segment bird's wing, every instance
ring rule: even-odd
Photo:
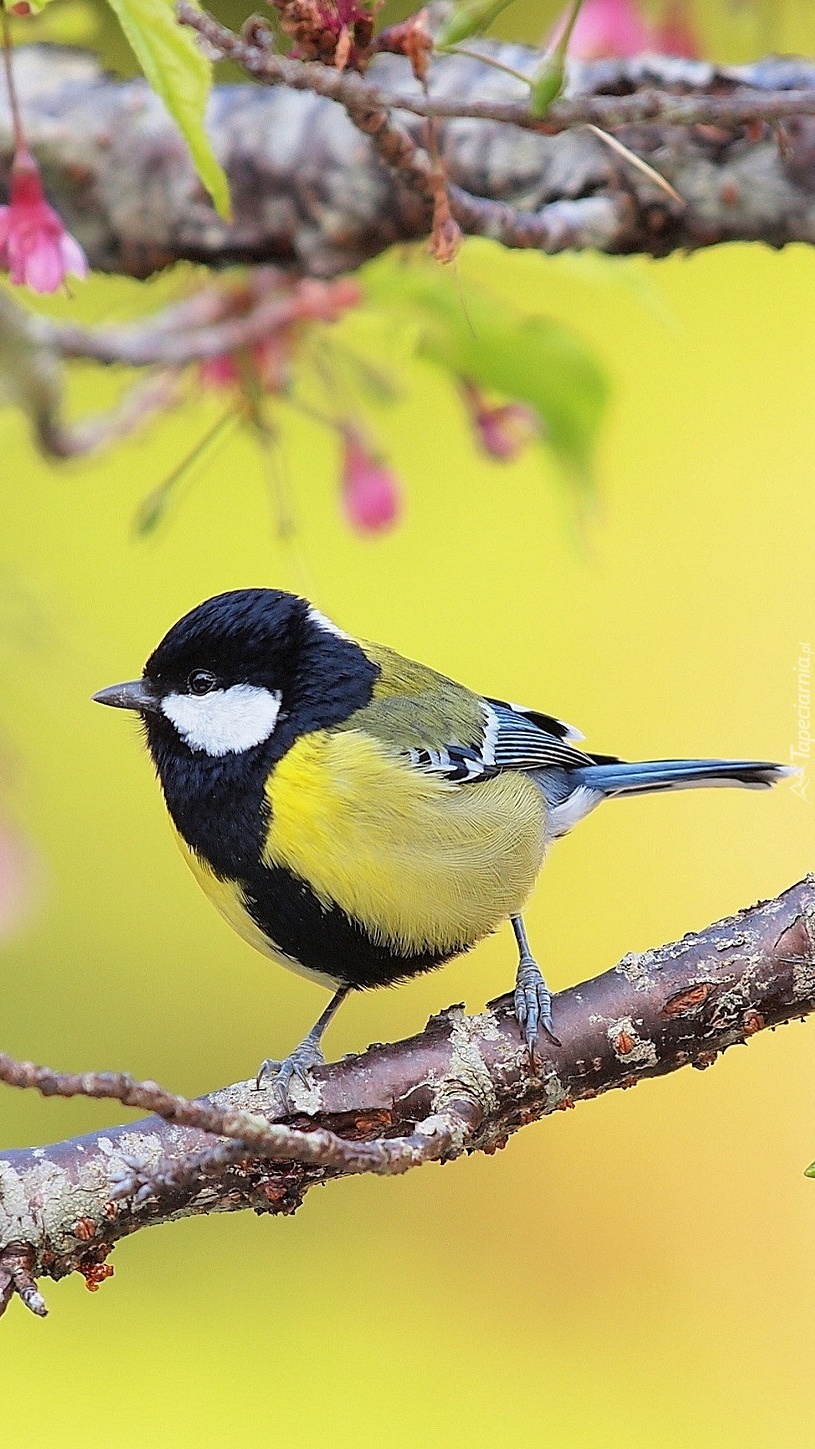
[[[491,777],[504,770],[536,771],[549,768],[571,769],[591,762],[591,758],[576,748],[571,741],[580,735],[569,726],[551,717],[485,698],[481,703],[481,727],[477,737],[466,743],[452,741],[441,749],[413,748],[408,751],[411,763],[416,768],[442,775],[453,781],[464,782]]]
[[[341,728],[363,730],[406,758],[414,768],[460,783],[493,777],[504,770],[538,771],[548,768],[568,769],[591,763],[591,758],[576,748],[573,742],[581,738],[579,731],[549,715],[476,694],[445,677],[380,645],[364,644],[365,651],[379,667],[380,675],[369,704],[348,718]]]

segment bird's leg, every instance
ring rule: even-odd
[[[511,919],[519,951],[519,959],[514,997],[515,1013],[525,1039],[531,1064],[534,1068],[534,1055],[540,1025],[554,1043],[560,1047],[560,1041],[554,1033],[551,1009],[552,998],[539,967],[531,953],[522,917],[516,914]]]
[[[288,1106],[288,1086],[295,1075],[305,1086],[310,1085],[310,1074],[315,1067],[326,1064],[320,1045],[321,1039],[328,1025],[350,990],[349,986],[343,985],[336,992],[308,1034],[289,1056],[283,1060],[265,1059],[259,1068],[256,1079],[256,1089],[261,1090],[266,1075],[275,1074],[274,1088],[280,1095],[285,1106]]]

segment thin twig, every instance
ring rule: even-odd
[[[176,11],[181,22],[192,26],[211,43],[258,78],[307,90],[339,102],[360,131],[369,136],[382,159],[396,172],[402,181],[432,207],[434,217],[440,214],[440,178],[444,213],[449,211],[449,226],[473,234],[487,235],[507,245],[556,252],[572,247],[578,234],[585,236],[585,207],[578,202],[549,205],[541,213],[530,213],[492,199],[475,196],[454,184],[444,182],[428,155],[391,115],[392,99],[357,75],[312,63],[292,61],[277,55],[266,46],[251,45],[184,0],[180,0]],[[627,216],[625,195],[614,198],[586,198],[598,214],[598,234],[607,246],[610,233],[622,230]],[[433,110],[411,107],[418,114],[433,116]],[[455,249],[453,240],[441,253],[450,256]],[[617,142],[618,148],[633,161],[630,150]],[[654,175],[644,161],[641,169]],[[664,190],[672,190],[663,180]]]
[[[179,367],[228,355],[253,346],[299,321],[312,320],[333,321],[344,311],[358,303],[360,295],[358,287],[347,279],[328,283],[307,279],[296,288],[260,301],[252,309],[235,314],[231,315],[209,325],[190,326],[185,330],[172,328],[160,317],[126,327],[89,329],[77,325],[39,320],[39,337],[63,357],[91,359],[106,364],[124,364],[137,367],[159,364],[165,367]]]
[[[11,1086],[38,1089],[44,1096],[85,1097],[108,1100],[154,1112],[167,1121],[229,1138],[238,1144],[237,1159],[252,1155],[274,1161],[290,1161],[349,1173],[402,1171],[421,1162],[418,1143],[406,1138],[394,1144],[386,1142],[355,1142],[325,1129],[302,1132],[281,1123],[270,1123],[258,1115],[185,1098],[167,1091],[154,1082],[137,1080],[124,1073],[64,1073],[29,1062],[20,1062],[0,1052],[0,1080]],[[434,1115],[431,1129],[419,1123],[416,1130],[422,1138],[441,1132],[440,1120]],[[447,1123],[448,1137],[439,1154],[448,1149],[455,1134],[452,1115]]]
[[[156,369],[125,391],[118,403],[107,411],[90,415],[75,422],[67,422],[59,415],[44,417],[37,431],[38,444],[46,455],[58,459],[74,459],[88,456],[123,440],[144,426],[157,415],[167,413],[182,402],[185,391],[177,369]]]
[[[47,1316],[47,1307],[45,1301],[38,1288],[33,1272],[34,1255],[26,1245],[9,1245],[0,1255],[0,1317],[13,1296],[18,1295],[26,1307],[37,1316],[42,1317]]]
[[[544,117],[534,117],[526,100],[500,101],[428,96],[418,92],[388,91],[367,78],[312,62],[300,62],[245,40],[185,0],[180,0],[175,9],[180,22],[197,30],[224,58],[229,58],[260,81],[309,91],[348,106],[401,110],[423,117],[493,121],[552,135],[582,124],[594,124],[606,130],[653,121],[677,126],[714,125],[737,128],[757,122],[769,122],[793,116],[815,116],[815,89],[767,90],[740,84],[735,71],[730,94],[682,94],[647,86],[632,94],[563,96],[551,105]],[[530,57],[531,65],[540,58]]]
[[[652,122],[686,128],[701,125],[713,125],[735,130],[758,123],[778,121],[796,116],[815,117],[815,90],[766,91],[761,89],[735,88],[731,95],[677,94],[647,86],[631,95],[587,95],[557,99],[542,118],[535,117],[523,101],[458,100],[446,97],[423,98],[412,93],[375,91],[371,100],[422,117],[433,116],[440,119],[469,119],[515,126],[548,135],[554,135],[583,124],[596,124],[607,130]]]
[[[480,1125],[483,1114],[477,1100],[462,1093],[457,1100],[417,1124],[413,1132],[407,1136],[376,1139],[368,1142],[343,1139],[322,1128],[303,1134],[292,1134],[289,1141],[295,1145],[292,1154],[240,1139],[218,1143],[181,1161],[162,1159],[153,1167],[143,1167],[123,1177],[112,1194],[113,1201],[132,1197],[136,1204],[180,1190],[227,1167],[250,1159],[298,1162],[351,1175],[369,1173],[382,1176],[400,1175],[411,1169],[443,1157],[449,1159],[463,1150]],[[310,1155],[306,1156],[297,1141],[301,1136],[307,1139]]]

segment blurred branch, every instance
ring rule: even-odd
[[[105,1261],[118,1238],[179,1216],[252,1208],[258,1212],[291,1213],[311,1186],[348,1173],[370,1172],[391,1175],[431,1160],[450,1160],[466,1150],[496,1151],[520,1127],[574,1103],[691,1065],[705,1068],[724,1050],[766,1028],[815,1011],[815,876],[809,876],[782,895],[663,948],[626,956],[613,970],[558,995],[555,1010],[562,1048],[547,1043],[533,1075],[508,995],[474,1018],[455,1006],[431,1019],[423,1034],[391,1045],[374,1047],[317,1072],[313,1086],[292,1085],[292,1111],[284,1121],[275,1089],[259,1091],[245,1081],[194,1102],[118,1073],[63,1074],[0,1054],[0,1080],[48,1095],[106,1097],[159,1115],[47,1147],[4,1152],[0,1160],[0,1313],[16,1293],[36,1314],[46,1311],[35,1280],[79,1271],[94,1288],[112,1271]]]
[[[183,141],[143,80],[121,82],[102,73],[92,56],[63,48],[21,47],[16,53],[16,75],[30,140],[45,171],[49,197],[97,269],[145,276],[182,257],[219,267],[234,262],[272,262],[297,274],[326,277],[350,270],[393,243],[427,237],[431,233],[435,195],[402,148],[382,157],[383,138],[362,137],[347,115],[384,113],[392,131],[423,147],[427,116],[434,116],[439,155],[460,229],[499,237],[505,244],[551,251],[583,247],[658,255],[730,240],[815,241],[811,162],[815,149],[815,64],[773,58],[742,69],[655,57],[573,64],[566,93],[540,120],[532,116],[519,82],[469,57],[450,55],[432,59],[426,96],[404,56],[377,54],[364,76],[276,55],[267,44],[235,35],[200,15],[194,23],[263,84],[215,87],[209,111],[209,132],[230,179],[234,222],[218,218],[197,178]],[[666,178],[684,200],[680,207],[651,180],[630,171],[588,128],[589,123],[609,132]],[[6,177],[12,149],[11,115],[0,94],[0,184]],[[530,73],[540,57],[522,46],[488,46],[491,53]]]
[[[59,329],[19,305],[10,297],[0,291],[0,393],[16,404],[27,416],[42,452],[48,456],[63,459],[86,455],[131,433],[157,413],[166,411],[180,401],[180,381],[177,369],[158,367],[124,393],[118,404],[110,410],[90,416],[76,423],[70,423],[64,418],[60,354],[62,350],[58,338]]]
[[[258,268],[241,288],[211,287],[145,320],[128,326],[88,328],[64,323],[39,322],[39,337],[64,358],[86,358],[105,364],[124,364],[134,367],[177,367],[219,358],[267,341],[272,335],[303,321],[333,321],[361,299],[358,287],[352,282],[339,280],[329,283],[307,280],[294,290],[273,268]]]
[[[10,296],[0,290],[0,386],[28,417],[40,449],[48,457],[64,459],[88,455],[131,434],[158,413],[165,413],[183,400],[183,369],[191,364],[210,362],[284,337],[300,323],[333,321],[359,301],[359,287],[348,278],[327,282],[305,279],[295,284],[276,269],[258,266],[238,287],[227,281],[207,287],[137,323],[124,326],[91,328],[48,320],[23,308]],[[61,361],[78,359],[148,369],[146,376],[128,388],[114,408],[69,424],[63,414]]]

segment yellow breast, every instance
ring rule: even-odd
[[[333,733],[320,731],[302,737],[278,764],[267,786],[272,815],[266,850],[267,863],[285,867],[307,882],[324,904],[334,903],[361,922],[374,939],[405,950],[455,951],[480,939],[525,904],[543,859],[545,808],[540,792],[527,776],[509,771],[487,781],[458,785],[416,770],[387,746],[358,730]]]

